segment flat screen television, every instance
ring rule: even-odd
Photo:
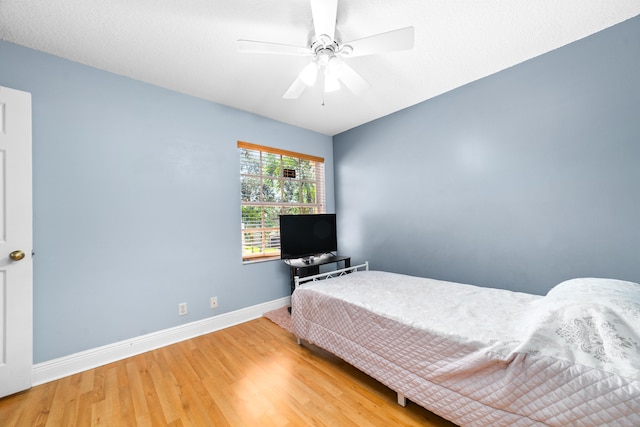
[[[337,251],[337,241],[336,218],[336,214],[307,214],[303,215],[280,215],[280,233],[281,259],[291,259],[304,258],[327,253]]]

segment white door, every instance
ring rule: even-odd
[[[31,387],[31,381],[33,352],[32,335],[32,200],[31,143],[31,94],[0,86],[0,397]]]

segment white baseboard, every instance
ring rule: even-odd
[[[264,313],[290,304],[290,296],[227,313],[141,336],[77,353],[33,365],[32,374],[32,385],[35,386],[116,361],[168,345],[235,325],[261,317]]]

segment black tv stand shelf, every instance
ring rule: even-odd
[[[326,264],[343,262],[344,264],[343,268],[347,268],[351,266],[350,260],[349,256],[322,255],[314,257],[310,260],[304,260],[299,259],[289,260],[285,260],[285,263],[290,267],[291,293],[295,290],[295,276],[302,277],[306,277],[318,274],[320,273],[320,266]]]

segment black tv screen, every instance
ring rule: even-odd
[[[281,259],[289,259],[302,258],[337,251],[337,241],[336,218],[336,214],[308,214],[304,215],[280,215],[280,231]]]

